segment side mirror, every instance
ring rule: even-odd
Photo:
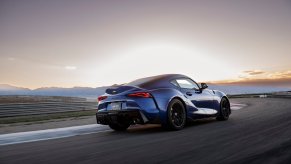
[[[208,86],[206,83],[201,83],[201,89],[205,89],[209,87]]]

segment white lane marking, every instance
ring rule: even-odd
[[[247,106],[246,104],[232,103],[230,103],[231,109],[232,110],[238,110],[243,108]]]
[[[53,139],[69,137],[73,136],[89,134],[109,131],[111,130],[108,130],[107,126],[105,126],[97,124],[89,124],[91,125],[86,125],[69,127],[52,129],[34,131],[5,134],[0,135],[0,146],[4,145],[8,145],[22,143],[38,141]]]
[[[217,112],[217,110],[206,108],[198,108],[198,110],[193,112],[195,114],[210,115],[216,114]]]

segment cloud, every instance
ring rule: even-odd
[[[241,72],[238,76],[239,80],[246,80],[258,78],[265,78],[267,73],[267,72],[259,70],[249,70]]]
[[[287,87],[291,89],[291,77],[287,78],[283,78],[269,79],[253,79],[243,80],[235,82],[230,83],[232,84],[242,85],[257,86],[266,86],[283,87]]]
[[[65,69],[68,70],[76,70],[78,68],[75,66],[65,66]]]
[[[217,82],[216,83],[218,84],[233,85],[237,85],[256,86],[264,86],[283,87],[287,87],[291,89],[291,70],[280,71],[276,72],[269,72],[254,70],[250,70],[248,71],[244,71],[240,76],[239,74],[239,79],[235,80],[228,80]]]
[[[291,78],[291,70],[287,70],[289,71],[275,72],[268,75],[270,78]]]
[[[250,76],[263,74],[266,73],[264,71],[256,70],[250,70],[242,72],[248,75],[252,75]]]

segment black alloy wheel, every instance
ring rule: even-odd
[[[217,120],[224,121],[224,120],[228,120],[230,113],[230,104],[227,98],[223,97],[221,100],[220,105],[220,110],[217,117]]]
[[[169,104],[167,112],[168,112],[168,123],[167,125],[168,129],[173,130],[179,130],[183,129],[186,123],[186,110],[183,103],[178,99],[173,99]]]

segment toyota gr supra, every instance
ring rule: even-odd
[[[179,130],[183,128],[187,122],[192,120],[209,117],[216,117],[217,120],[228,120],[230,113],[231,115],[230,103],[226,95],[220,91],[207,89],[208,87],[206,83],[197,84],[194,80],[184,75],[176,74],[166,74],[139,79],[119,86],[114,86],[107,89],[105,94],[98,97],[98,107],[96,115],[97,123],[100,124],[107,125],[111,128],[118,131],[125,130],[132,124],[159,124],[168,129],[175,130]]]

